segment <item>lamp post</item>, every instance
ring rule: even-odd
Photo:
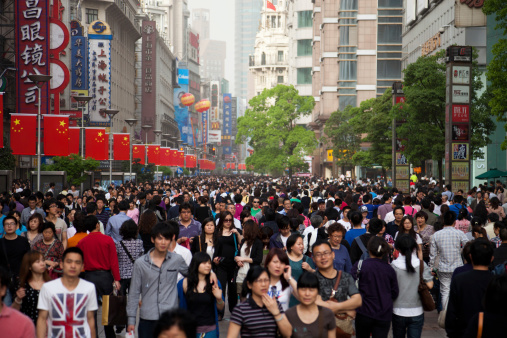
[[[34,83],[35,83],[38,89],[38,103],[37,126],[37,183],[37,191],[40,191],[40,185],[41,181],[40,177],[41,165],[41,89],[43,85],[47,82],[51,80],[52,76],[48,75],[36,74],[28,75],[28,78]]]
[[[155,135],[155,143],[157,143],[157,138],[158,140],[161,146],[161,144],[160,135],[162,134],[162,130],[154,130],[153,132]],[[158,163],[156,163],[156,172],[155,177],[157,177],[157,175],[159,167]]]
[[[152,125],[144,125],[140,127],[144,130],[145,134],[145,166],[149,165],[148,164],[148,153],[147,155],[148,147],[147,149],[148,143],[148,132],[152,127]]]
[[[130,140],[129,145],[130,143],[129,150],[129,154],[130,162],[129,169],[130,167],[129,175],[129,179],[132,183],[133,182],[132,177],[132,167],[133,155],[132,151],[133,147],[133,142],[132,131],[133,131],[132,127],[136,124],[138,120],[136,119],[125,119],[125,122],[129,125],[131,129],[130,134]]]
[[[112,179],[112,171],[113,151],[113,136],[112,132],[113,126],[113,117],[120,112],[118,111],[120,110],[106,109],[103,111],[109,116],[110,120],[109,144],[109,184],[111,187]]]
[[[80,129],[81,143],[81,156],[83,160],[85,158],[84,149],[84,138],[85,134],[84,125],[84,108],[85,108],[87,104],[92,98],[91,96],[75,96],[74,99],[75,100],[80,104],[81,114],[81,125]],[[80,186],[80,191],[82,195],[84,186],[82,182]]]

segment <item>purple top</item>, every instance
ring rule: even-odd
[[[362,306],[357,309],[357,312],[367,317],[383,321],[392,321],[393,302],[398,296],[399,291],[396,273],[390,265],[381,259],[370,258],[363,261],[359,277],[359,289],[362,299]],[[352,268],[352,276],[357,279],[357,274],[358,260]]]

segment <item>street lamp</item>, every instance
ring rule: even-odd
[[[140,127],[144,130],[145,134],[145,166],[149,165],[148,164],[148,147],[147,149],[148,143],[148,132],[152,127],[152,125],[144,125]]]
[[[37,133],[38,137],[37,148],[37,191],[41,191],[40,186],[41,181],[40,177],[41,165],[41,89],[43,85],[47,82],[51,80],[52,76],[48,75],[36,74],[28,75],[28,78],[34,83],[35,83],[38,89],[38,104],[37,127]]]
[[[138,120],[136,119],[125,119],[125,122],[131,127],[130,138],[129,154],[130,156],[130,166],[129,179],[131,183],[133,182],[132,177],[132,167],[133,155],[132,151],[133,147],[133,140],[132,131],[133,131],[132,127],[136,124]]]
[[[84,138],[85,134],[84,125],[84,109],[86,105],[92,98],[91,96],[75,96],[74,99],[75,100],[79,103],[81,111],[81,126],[80,130],[81,142],[81,156],[83,160],[85,158],[84,149]],[[83,189],[84,187],[82,182],[80,188],[81,195],[83,193]]]
[[[159,139],[159,144],[161,145],[160,135],[162,134],[162,130],[154,130],[153,132],[155,135],[155,142],[157,145],[157,139]],[[156,175],[155,173],[156,178],[157,178],[159,166],[157,162],[156,165]]]
[[[109,144],[109,184],[111,187],[112,179],[112,165],[113,157],[112,159],[113,151],[113,136],[112,132],[113,126],[113,117],[120,112],[119,111],[119,110],[110,109],[106,109],[105,108],[104,113],[108,115],[110,119],[110,123]]]

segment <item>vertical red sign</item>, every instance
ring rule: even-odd
[[[16,80],[17,112],[22,113],[37,114],[38,94],[37,86],[28,79],[28,75],[37,74],[49,75],[49,1],[45,0],[18,0],[16,3],[16,11],[17,15],[15,32],[16,38],[16,57],[17,75]],[[49,92],[50,84],[42,86],[41,93],[41,113],[49,113]]]

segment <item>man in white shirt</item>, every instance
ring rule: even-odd
[[[177,240],[176,242],[175,240],[170,242],[168,249],[169,252],[175,253],[181,255],[184,260],[189,267],[192,259],[192,254],[190,250],[181,245],[177,244]],[[167,222],[169,226],[174,227],[174,231],[176,232],[176,238],[178,238],[179,234],[179,226],[177,222],[173,221],[169,221]],[[179,281],[185,277],[180,273],[178,273],[178,281]]]
[[[60,265],[63,271],[63,276],[55,280],[43,284],[39,295],[38,304],[39,314],[37,322],[37,338],[54,337],[66,337],[70,331],[72,337],[76,336],[96,338],[97,334],[94,313],[98,308],[95,289],[95,285],[78,277],[84,267],[83,258],[83,252],[78,247],[73,247],[67,249],[63,254]]]

